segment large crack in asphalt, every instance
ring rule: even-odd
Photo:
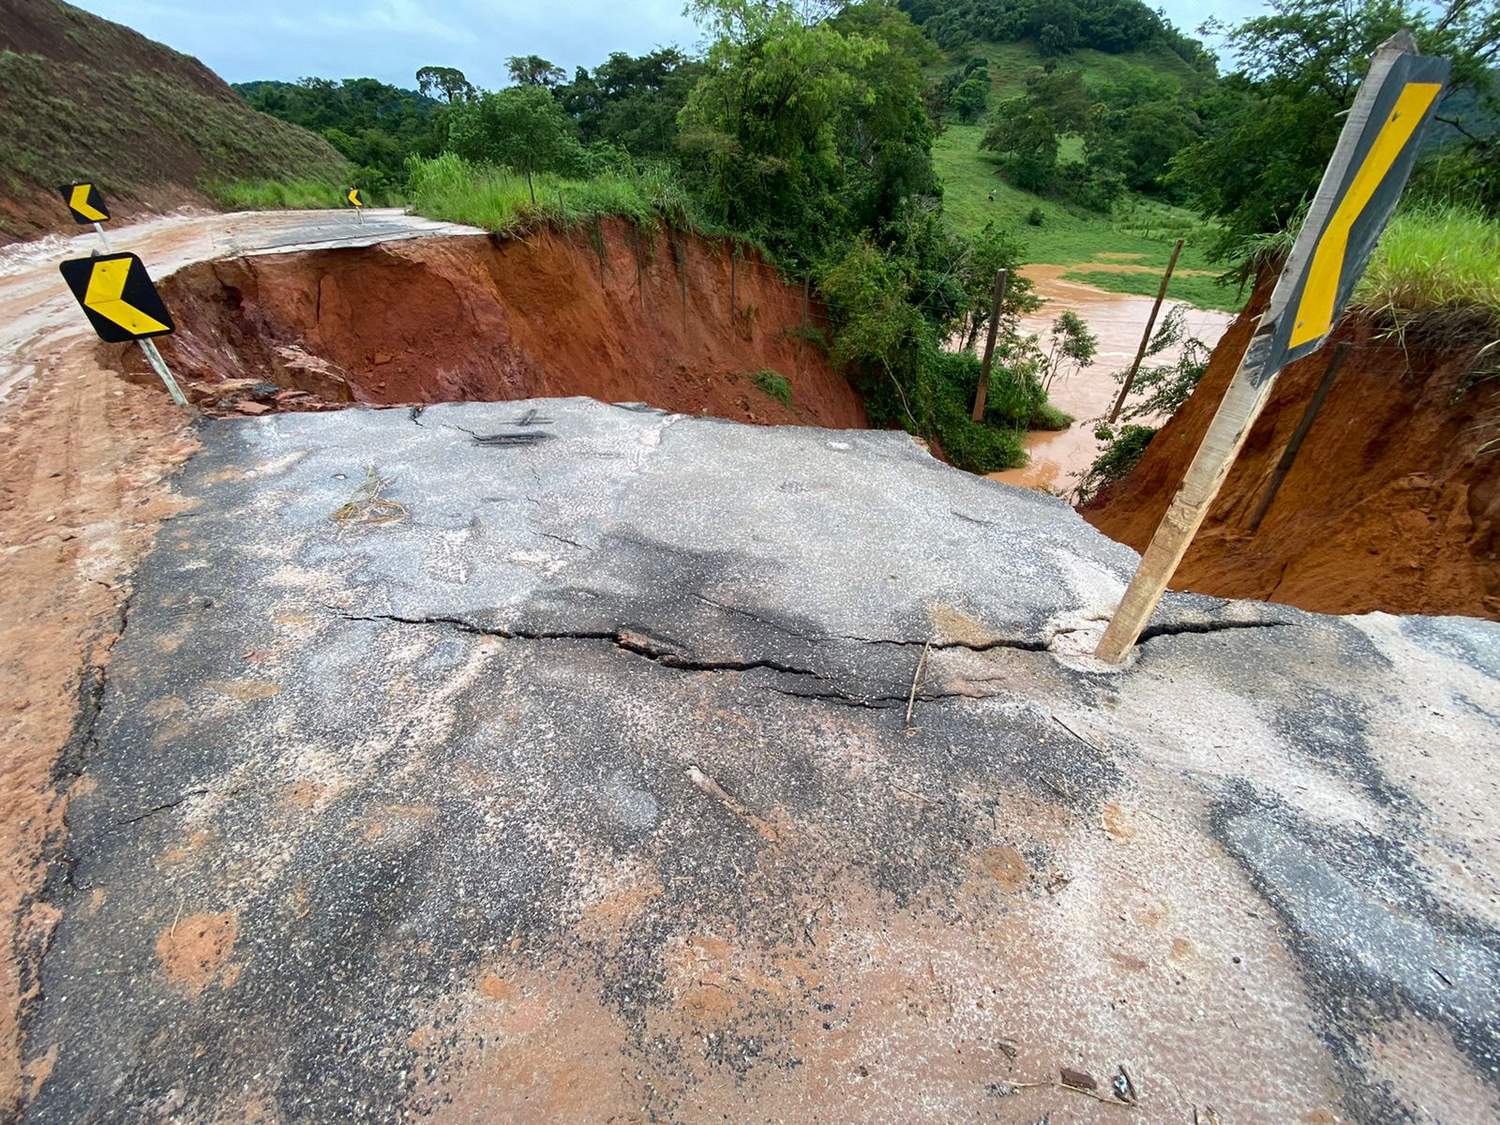
[[[986,697],[969,691],[923,691],[919,682],[912,689],[871,695],[854,694],[816,668],[768,658],[738,659],[686,657],[673,643],[653,636],[643,627],[588,630],[535,630],[480,625],[465,618],[448,615],[355,614],[326,606],[342,620],[447,628],[477,636],[536,642],[593,641],[608,643],[619,650],[680,672],[745,673],[759,670],[815,681],[820,690],[801,690],[782,684],[767,684],[768,690],[787,697],[874,710],[888,710],[907,706],[913,701],[928,703]],[[942,651],[960,650],[980,654],[1003,650],[1036,653],[1049,652],[1058,638],[1076,630],[1061,627],[1045,639],[997,638],[984,642],[874,637],[852,634],[806,634],[749,610],[694,594],[698,601],[724,612],[737,615],[812,646],[840,643]],[[1290,622],[1200,621],[1159,624],[1144,630],[1139,643],[1180,635],[1199,635],[1253,628],[1289,627]]]

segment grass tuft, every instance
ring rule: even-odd
[[[1396,215],[1385,232],[1355,293],[1354,304],[1373,311],[1395,311],[1415,315],[1458,312],[1464,310],[1488,310],[1500,326],[1500,223],[1458,206],[1417,207]]]
[[[753,374],[752,380],[759,389],[769,396],[779,401],[785,405],[790,406],[792,399],[792,388],[786,377],[771,369],[763,369]]]

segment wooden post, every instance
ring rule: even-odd
[[[1117,664],[1139,637],[1212,504],[1285,365],[1321,347],[1332,331],[1403,191],[1421,145],[1421,136],[1439,101],[1450,70],[1447,60],[1417,54],[1414,36],[1404,29],[1379,46],[1347,116],[1335,149],[1266,308],[1183,481],[1170,504],[1095,652],[1100,659]]]
[[[992,296],[990,319],[980,377],[972,410],[971,420],[977,423],[982,421],[987,397],[988,386],[992,365],[1002,307],[1008,283],[1008,270],[1000,269],[996,275]]]
[[[1273,387],[1275,379],[1262,376],[1273,345],[1274,323],[1262,323],[1251,341],[1183,481],[1168,508],[1095,652],[1101,660],[1117,664],[1135,643],[1207,513]]]
[[[1327,397],[1350,348],[1349,342],[1340,342],[1335,347],[1325,375],[1317,388],[1275,469],[1266,489],[1249,520],[1248,529],[1252,533],[1257,530],[1294,463],[1307,434]]]
[[[1153,330],[1179,256],[1185,241],[1178,238],[1172,252],[1146,325],[1140,345],[1109,416],[1108,422],[1114,423],[1118,418],[1126,398],[1131,389],[1150,342]]]

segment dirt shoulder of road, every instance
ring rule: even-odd
[[[70,787],[66,756],[81,708],[102,681],[130,596],[128,576],[152,540],[161,520],[177,508],[167,478],[196,446],[188,418],[155,387],[132,385],[96,364],[91,349],[74,346],[13,386],[0,405],[0,648],[9,656],[0,665],[0,726],[8,733],[0,771],[0,913],[6,934],[0,956],[0,1117],[8,1117],[46,1075],[48,1060],[22,1057],[21,1026],[27,1012],[39,997],[38,968],[58,914],[38,899],[61,842]]]

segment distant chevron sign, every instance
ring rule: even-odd
[[[76,182],[59,187],[59,191],[69,208],[76,222],[82,225],[106,221],[110,218],[108,209],[101,194],[95,185],[89,182]]]
[[[365,204],[358,188],[356,187],[349,190],[346,197],[349,203],[356,207],[363,207]]]
[[[102,341],[112,343],[140,340],[174,332],[173,322],[141,259],[132,253],[116,253],[88,258],[68,260],[60,263],[60,272]]]

